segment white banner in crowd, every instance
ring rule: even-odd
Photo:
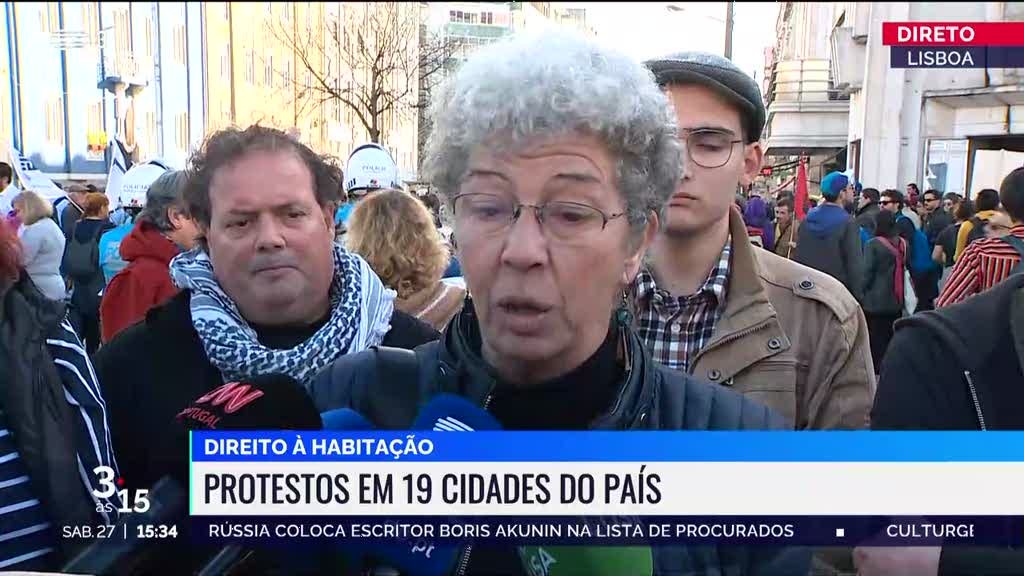
[[[121,194],[123,178],[131,167],[131,163],[124,152],[121,144],[115,139],[111,139],[108,146],[111,152],[111,162],[108,174],[105,192],[109,200],[112,207],[116,207],[124,205],[128,202],[122,202]]]
[[[57,186],[49,177],[35,167],[31,160],[24,156],[12,145],[9,152],[13,168],[19,181],[21,189],[33,191],[51,202],[56,199],[64,196],[64,191]]]

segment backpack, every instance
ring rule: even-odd
[[[986,231],[985,229],[988,219],[980,218],[976,216],[973,216],[968,220],[972,223],[973,227],[968,234],[965,246],[969,245],[976,240],[986,238]]]
[[[100,271],[99,260],[99,239],[103,231],[103,227],[99,226],[95,235],[85,242],[79,241],[76,234],[72,233],[71,241],[68,245],[64,258],[64,265],[65,273],[73,279],[85,282],[90,280]],[[77,231],[77,222],[75,227]]]
[[[910,266],[910,270],[916,275],[927,273],[938,268],[939,264],[935,262],[931,257],[932,247],[925,233],[920,229],[915,227],[911,243]],[[904,216],[900,216],[896,222],[908,217]]]
[[[101,235],[98,245],[99,262],[100,268],[103,272],[105,284],[108,285],[114,276],[128,265],[120,255],[119,248],[123,239],[129,235],[134,225],[130,222],[112,229]]]
[[[1000,239],[1008,244],[1017,251],[1021,258],[1015,266],[1010,271],[1010,275],[1018,274],[1024,272],[1024,240],[1011,234],[1000,238]]]

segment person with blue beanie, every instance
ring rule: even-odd
[[[798,233],[797,247],[793,257],[795,261],[828,274],[840,281],[859,302],[861,298],[860,289],[863,272],[862,249],[859,229],[854,219],[845,208],[846,204],[852,202],[855,194],[855,183],[846,175],[840,172],[830,172],[821,181],[822,204],[808,213]]]

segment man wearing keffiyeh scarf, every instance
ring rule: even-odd
[[[302,144],[279,130],[254,126],[244,130],[229,129],[214,133],[190,160],[182,200],[201,232],[200,247],[175,257],[170,266],[171,279],[182,291],[168,302],[149,311],[144,321],[124,330],[96,354],[95,363],[110,408],[115,450],[127,484],[142,489],[173,470],[188,454],[184,435],[174,417],[195,399],[228,381],[246,381],[258,375],[285,374],[301,385],[338,357],[377,345],[411,348],[440,336],[428,326],[393,309],[394,292],[387,289],[362,258],[335,244],[333,216],[342,182],[341,170]]]

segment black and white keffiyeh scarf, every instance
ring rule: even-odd
[[[215,278],[210,257],[199,248],[178,255],[170,262],[170,274],[177,288],[191,291],[190,305],[192,321],[210,361],[219,369],[226,380],[239,380],[267,374],[285,374],[304,384],[320,370],[344,354],[357,352],[379,344],[389,329],[396,293],[385,286],[363,258],[335,243],[334,250],[335,271],[330,294],[331,313],[328,322],[311,337],[294,348],[283,350],[270,349],[258,341],[256,332],[242,317],[235,303],[223,290]]]

